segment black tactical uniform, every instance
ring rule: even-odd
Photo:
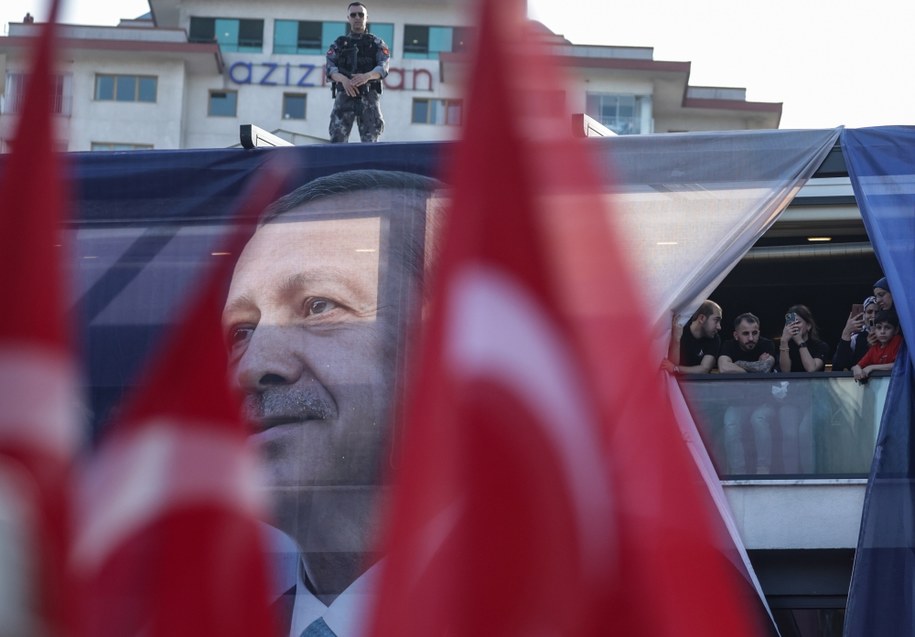
[[[380,108],[381,80],[373,80],[359,87],[359,96],[351,98],[338,83],[333,83],[334,101],[330,119],[329,131],[331,143],[347,142],[355,119],[357,123],[360,136],[362,142],[376,142],[383,130],[384,124]],[[378,72],[382,78],[387,76],[390,57],[389,49],[381,38],[367,32],[362,34],[352,33],[337,38],[327,52],[326,74],[328,78],[339,72],[349,78],[358,73]]]

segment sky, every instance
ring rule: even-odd
[[[654,47],[654,60],[691,62],[690,86],[746,87],[747,100],[784,103],[780,128],[826,128],[842,125],[850,127],[915,123],[915,38],[910,34],[915,20],[915,1],[902,0],[770,0],[764,4],[721,0],[642,0],[616,3],[605,0],[528,0],[531,16],[576,44]],[[64,23],[114,25],[122,17],[136,17],[148,11],[147,0],[68,0],[62,19]],[[47,16],[46,0],[2,0],[0,8],[0,32],[5,36],[8,22],[20,22],[27,11],[40,20]]]

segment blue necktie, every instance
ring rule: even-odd
[[[324,620],[323,618],[318,618],[311,623],[302,633],[300,637],[337,637],[335,633],[331,630]]]

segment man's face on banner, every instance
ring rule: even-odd
[[[379,259],[381,224],[379,217],[306,220],[297,212],[371,210],[390,203],[396,192],[376,190],[335,195],[284,213],[258,230],[242,252],[233,277],[223,318],[237,382],[246,394],[246,409],[261,429],[255,436],[265,453],[270,487],[369,485],[378,482],[379,460],[385,449],[394,384],[393,360],[396,337],[391,308],[379,308]]]

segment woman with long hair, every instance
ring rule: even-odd
[[[784,372],[823,372],[830,349],[828,345],[819,339],[818,330],[810,309],[804,305],[793,305],[788,309],[779,346],[779,371]],[[782,457],[785,471],[789,473],[810,474],[815,470],[815,447],[813,431],[813,406],[810,400],[804,400],[805,395],[789,391],[788,396],[778,410],[782,432]]]
[[[781,372],[816,372],[824,370],[829,351],[828,345],[819,339],[817,326],[810,310],[807,306],[798,304],[792,306],[788,309],[779,348],[779,368]]]

